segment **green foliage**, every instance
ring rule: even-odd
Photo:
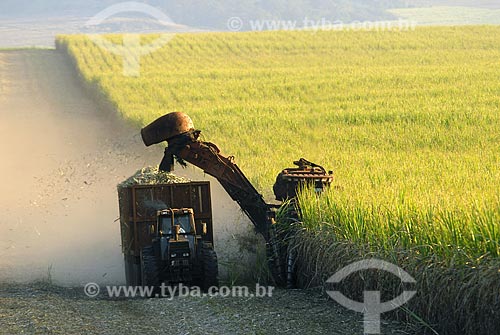
[[[335,171],[336,181],[352,198],[367,203],[383,203],[401,199],[412,199],[422,204],[465,205],[475,202],[494,202],[498,199],[500,170],[498,147],[500,141],[499,84],[500,29],[491,27],[423,29],[407,32],[293,32],[180,34],[159,51],[142,58],[141,76],[137,78],[122,76],[122,59],[99,48],[84,36],[62,37],[86,80],[100,87],[125,118],[141,126],[168,112],[176,110],[188,112],[206,140],[216,142],[225,154],[236,156],[237,161],[255,184],[268,195],[277,172],[302,156]],[[146,36],[144,43],[157,37]],[[112,36],[116,43],[120,41],[120,36]]]
[[[445,208],[435,204],[425,206],[407,201],[388,203],[366,203],[352,197],[344,192],[331,189],[323,195],[318,197],[313,190],[303,190],[299,199],[302,211],[304,226],[307,230],[316,232],[321,231],[331,236],[331,243],[346,241],[364,249],[366,253],[374,253],[393,260],[404,253],[408,258],[425,260],[432,259],[439,264],[476,266],[500,258],[500,202],[493,204],[484,204],[474,203],[467,207]]]

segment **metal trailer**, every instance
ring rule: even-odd
[[[190,182],[188,183],[145,185],[136,185],[128,187],[118,187],[122,251],[124,255],[126,279],[127,285],[134,286],[142,285],[141,280],[140,252],[142,248],[151,244],[154,233],[152,227],[156,224],[158,211],[170,208],[193,208],[197,231],[202,231],[202,223],[206,224],[207,234],[203,236],[203,240],[213,244],[213,229],[210,182]]]

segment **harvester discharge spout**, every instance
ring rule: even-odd
[[[159,166],[159,170],[169,172],[174,170],[174,157],[177,151],[192,138],[196,141],[200,131],[195,130],[192,120],[187,114],[180,112],[174,112],[165,115],[159,118],[141,130],[142,139],[146,146],[150,146],[156,144],[166,141],[170,144],[165,150],[165,155]],[[180,157],[177,157],[180,164],[185,166],[185,164]]]

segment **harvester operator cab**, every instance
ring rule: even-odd
[[[277,177],[273,189],[276,199],[280,201],[285,201],[288,199],[295,199],[301,187],[310,185],[314,187],[315,192],[319,194],[325,189],[329,187],[333,180],[333,171],[326,171],[323,167],[301,158],[301,159],[293,163],[298,167],[284,169]]]

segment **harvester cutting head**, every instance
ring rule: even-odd
[[[294,164],[298,168],[289,168],[285,169],[279,174],[273,187],[273,190],[277,200],[282,201],[295,198],[300,188],[309,185],[313,185],[317,193],[322,192],[324,188],[328,187],[333,182],[333,176],[331,171],[327,171],[322,167],[318,165],[301,158],[299,161],[295,161]]]
[[[182,135],[194,130],[194,126],[192,120],[187,114],[180,112],[172,112],[161,117],[156,120],[141,130],[141,136],[146,146],[148,146],[170,140],[177,136]]]

